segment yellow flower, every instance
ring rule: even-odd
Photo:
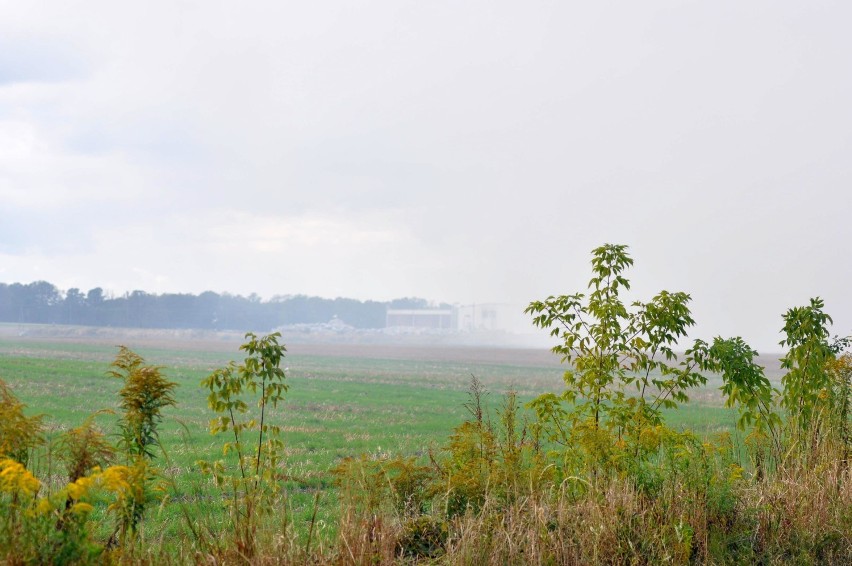
[[[742,467],[736,464],[730,464],[730,480],[735,481],[740,480],[743,476],[743,471],[744,471]]]
[[[33,496],[40,488],[40,483],[22,464],[10,459],[0,460],[0,491],[12,494],[20,494],[26,496]]]
[[[53,506],[48,498],[43,498],[38,501],[36,508],[36,513],[39,515],[44,515],[48,514],[53,510]]]
[[[100,474],[105,489],[114,492],[120,492],[128,490],[130,486],[128,479],[130,475],[130,470],[128,467],[118,465],[109,467]]]
[[[71,506],[70,511],[75,514],[80,515],[84,515],[89,513],[93,510],[93,506],[87,503],[83,502],[78,502]]]
[[[94,483],[95,477],[81,477],[74,482],[68,485],[67,488],[68,495],[74,500],[78,500],[86,496],[89,490]]]

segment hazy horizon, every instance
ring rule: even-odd
[[[586,290],[591,249],[606,242],[627,244],[635,261],[630,299],[648,300],[661,289],[691,293],[696,337],[741,335],[760,351],[777,347],[782,313],[820,295],[839,335],[852,334],[852,268],[845,249],[852,240],[852,160],[852,75],[852,38],[847,31],[852,5],[836,1],[591,3],[585,2],[416,2],[412,1],[220,4],[192,1],[130,4],[101,1],[31,3],[0,1],[0,282],[50,281],[58,287],[163,293],[299,294],[381,301],[410,295],[447,303],[491,302],[523,305],[546,296]]]

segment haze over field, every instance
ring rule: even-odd
[[[497,302],[517,304],[586,287],[590,249],[605,242],[629,243],[637,266],[630,272],[635,298],[646,299],[661,288],[691,292],[698,327],[692,336],[741,335],[760,350],[776,350],[782,312],[819,294],[839,334],[852,334],[852,265],[848,260],[852,203],[852,74],[852,6],[842,1],[670,2],[309,2],[30,2],[0,1],[0,282],[47,280],[64,289],[102,286],[115,292],[218,292],[336,296],[380,300],[412,295],[450,303]]]

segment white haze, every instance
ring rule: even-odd
[[[299,293],[383,300],[412,294],[438,301],[524,303],[551,294],[582,290],[589,278],[589,250],[605,242],[628,243],[635,258],[634,297],[646,299],[661,288],[691,292],[698,336],[741,335],[762,350],[776,350],[782,312],[817,295],[824,297],[839,334],[852,333],[851,186],[852,174],[852,3],[823,1],[469,2],[411,1],[360,2],[88,1],[25,2],[1,0],[0,15],[0,282],[48,280],[62,288],[196,292],[212,290],[265,296]]]

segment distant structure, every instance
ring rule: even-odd
[[[492,331],[515,331],[523,321],[523,311],[514,305],[495,303],[483,303],[485,304],[456,305],[451,308],[437,309],[388,309],[386,315],[386,328],[391,328],[417,330],[439,330],[461,332]]]
[[[499,303],[483,303],[479,304],[461,305],[456,307],[458,323],[458,330],[462,332],[475,332],[479,331],[496,332],[509,332],[514,333],[528,331],[530,325],[528,317],[523,311],[523,307],[515,304]]]
[[[457,318],[455,309],[388,309],[386,316],[386,328],[395,328],[426,329],[435,330],[457,330]]]
[[[457,306],[459,324],[458,329],[461,331],[490,331],[501,330],[499,323],[498,311],[502,310],[500,304],[473,304]]]

